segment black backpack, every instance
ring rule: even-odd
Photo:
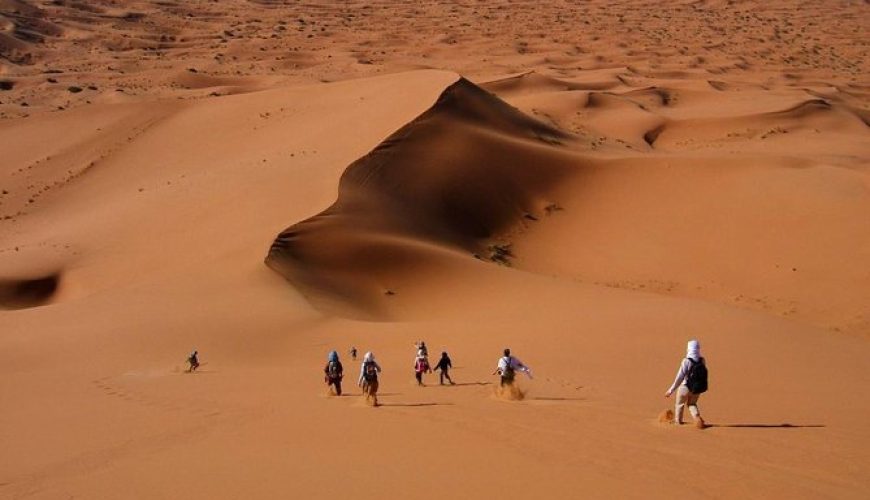
[[[370,382],[377,380],[378,376],[376,366],[374,362],[365,362],[364,365],[363,377],[365,381]]]
[[[506,366],[502,371],[501,377],[506,380],[513,381],[515,377],[515,370],[513,366],[512,357],[507,356],[503,358],[506,362]]]
[[[690,358],[686,358],[691,362],[686,377],[686,385],[690,392],[694,394],[700,394],[707,391],[708,387],[708,373],[703,357],[697,362]]]
[[[328,376],[332,379],[337,379],[341,377],[342,373],[342,368],[340,362],[336,361],[330,361],[328,367]]]

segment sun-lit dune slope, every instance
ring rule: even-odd
[[[504,262],[511,251],[492,240],[519,221],[534,219],[547,212],[553,201],[547,196],[556,184],[578,171],[579,161],[563,144],[572,140],[570,136],[525,115],[463,78],[443,92],[433,107],[389,137],[374,150],[349,166],[341,178],[337,202],[321,214],[292,226],[276,237],[265,263],[295,283],[318,295],[317,290],[341,294],[347,299],[366,302],[366,296],[385,294],[385,277],[412,267],[424,266],[434,247],[458,251],[481,258]]]

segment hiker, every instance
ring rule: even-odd
[[[196,370],[200,365],[198,358],[198,352],[195,350],[188,356],[187,361],[189,365],[188,372],[192,372]]]
[[[671,396],[676,389],[677,393],[674,415],[674,423],[681,426],[684,406],[688,405],[691,414],[695,422],[696,427],[702,429],[706,427],[697,404],[700,394],[707,390],[707,370],[704,359],[700,353],[700,343],[693,339],[688,342],[686,358],[682,360],[675,379],[672,385],[665,393],[666,398]]]
[[[379,384],[378,379],[378,375],[382,368],[376,363],[372,352],[367,352],[364,356],[359,379],[358,384],[362,389],[364,395],[367,401],[371,401],[374,406],[378,406],[377,395]]]
[[[428,359],[428,350],[426,345],[424,341],[419,341],[421,342],[414,344],[417,349],[417,356],[419,357],[421,356]]]
[[[357,348],[354,346],[352,346],[350,350],[351,351],[349,351],[353,361],[356,361],[357,357]]]
[[[341,396],[342,392],[341,383],[343,376],[343,367],[339,359],[337,352],[333,350],[329,354],[327,363],[324,369],[325,376],[325,380],[328,386],[334,386],[336,395]]]
[[[451,378],[449,374],[449,369],[452,368],[452,363],[449,357],[447,352],[442,352],[441,357],[434,369],[436,371],[440,369],[439,377],[440,385],[444,385],[444,379],[446,378],[451,385],[455,385]]]
[[[515,377],[515,372],[518,371],[525,373],[531,380],[532,376],[531,369],[525,365],[518,359],[512,356],[510,349],[506,348],[503,352],[504,356],[499,359],[497,368],[493,374],[500,374],[500,386],[511,385],[513,384]]]
[[[415,373],[415,377],[419,386],[424,386],[422,379],[423,374],[427,372],[431,373],[432,372],[427,358],[418,354],[415,360],[414,367]]]

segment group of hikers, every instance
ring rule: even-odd
[[[672,422],[678,425],[683,423],[684,409],[687,405],[696,427],[703,429],[707,426],[702,417],[697,403],[701,394],[708,390],[708,375],[705,360],[701,355],[699,342],[693,339],[688,342],[686,356],[681,362],[674,381],[665,393],[666,398],[677,393]],[[423,340],[414,344],[416,348],[414,366],[415,378],[419,386],[423,386],[423,375],[440,369],[439,383],[444,386],[445,378],[450,385],[456,385],[449,373],[452,367],[452,362],[447,352],[442,352],[440,359],[433,369],[430,365],[428,357],[428,348]],[[372,352],[366,352],[363,358],[357,383],[361,388],[366,401],[373,406],[378,406],[377,394],[379,386],[379,375],[382,370]],[[514,386],[517,371],[532,379],[532,370],[512,354],[510,349],[505,348],[492,375],[498,375],[500,387]],[[339,397],[342,393],[343,366],[337,351],[333,350],[328,355],[324,370],[325,382]],[[187,359],[190,373],[199,367],[198,353],[195,349]],[[355,346],[349,350],[352,359],[356,362],[358,352]]]
[[[379,385],[379,374],[382,370],[380,366],[376,361],[373,352],[366,352],[360,367],[360,373],[357,383],[361,388],[366,401],[374,406],[378,406],[377,394]],[[337,351],[333,350],[328,355],[327,363],[324,368],[324,376],[326,384],[333,389],[336,395],[340,396],[342,392],[343,366],[339,358]],[[424,341],[415,344],[416,352],[414,365],[415,377],[418,385],[423,385],[423,374],[433,372],[428,359],[428,349]],[[452,362],[447,352],[442,352],[441,357],[433,370],[440,370],[440,384],[443,385],[445,378],[450,385],[455,385],[448,372],[452,367]],[[357,347],[352,347],[349,352],[354,361],[357,357]]]

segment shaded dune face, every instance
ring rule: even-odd
[[[431,108],[386,139],[370,153],[351,164],[340,178],[338,200],[326,210],[279,233],[271,248],[265,263],[311,296],[339,298],[368,310],[374,307],[373,297],[384,295],[390,275],[428,268],[443,258],[480,256],[496,237],[524,219],[542,214],[551,203],[547,195],[556,184],[578,170],[578,159],[566,150],[572,137],[525,115],[463,78],[446,89]]]
[[[49,275],[26,279],[12,279],[0,280],[0,309],[21,309],[46,305],[51,301],[57,291],[60,280],[60,273],[49,274]]]

